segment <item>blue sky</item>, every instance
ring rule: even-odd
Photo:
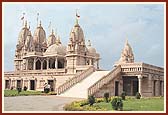
[[[30,28],[33,35],[35,29],[37,25],[37,13],[40,13],[39,18],[42,22],[42,25],[46,32],[47,38],[48,38],[50,32],[48,27],[51,20],[52,28],[60,35],[62,43],[66,46],[69,40],[69,35],[71,30],[74,25],[75,21],[75,10],[78,9],[80,17],[79,23],[82,28],[84,32],[86,42],[89,38],[92,42],[92,46],[96,48],[101,57],[100,66],[102,69],[106,69],[110,70],[113,66],[114,62],[118,60],[120,57],[121,52],[124,46],[125,41],[127,38],[129,42],[133,49],[135,60],[137,62],[143,62],[163,67],[164,65],[164,4],[78,4],[41,4],[36,3],[28,4],[18,4],[5,4],[3,9],[4,13],[3,17],[4,21],[4,39],[4,71],[10,71],[14,70],[14,65],[13,61],[17,42],[19,33],[22,27],[22,23],[21,18],[24,11],[26,13],[25,18],[30,24]]]

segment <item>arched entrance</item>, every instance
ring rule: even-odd
[[[36,63],[36,70],[40,70],[41,68],[41,63],[39,59]]]
[[[43,69],[47,69],[47,61],[45,59],[43,62]]]
[[[64,68],[64,61],[62,60],[58,60],[58,68]]]

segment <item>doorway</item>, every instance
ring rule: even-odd
[[[30,80],[30,90],[35,90],[35,80]]]
[[[135,96],[138,91],[138,81],[135,81],[134,79],[133,84],[133,96]]]
[[[10,89],[10,87],[9,80],[5,80],[5,89]]]
[[[123,76],[123,91],[125,91],[126,95],[129,96],[135,96],[138,91],[138,86],[139,88],[138,82],[138,78],[135,76]]]
[[[119,81],[115,81],[115,96],[118,96],[119,82]]]
[[[21,80],[17,80],[17,88],[21,88]]]
[[[48,80],[48,83],[50,86],[51,91],[54,91],[54,81],[52,80]]]

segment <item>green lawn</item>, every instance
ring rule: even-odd
[[[135,99],[135,97],[127,97],[126,100],[123,101],[123,111],[164,111],[164,99],[163,97],[159,97],[147,98]],[[115,111],[112,108],[110,101],[109,103],[103,102],[96,103],[92,106],[91,107],[88,105],[80,106],[82,102],[83,101],[79,101],[77,102],[73,102],[70,104],[65,106],[64,109],[70,111],[79,111],[77,110],[84,111]]]
[[[12,96],[23,96],[34,95],[38,95],[45,94],[40,91],[32,91],[34,90],[30,91],[24,91],[22,90],[18,95],[18,91],[16,90],[4,90],[4,95],[5,97]]]
[[[126,111],[163,111],[164,109],[164,98],[162,97],[158,97],[156,98],[143,98],[139,99],[131,98],[127,99],[124,101],[123,102],[123,110]],[[106,108],[108,110],[112,110],[112,108],[111,103],[100,102],[102,103],[98,103],[94,104],[97,105],[102,108]]]

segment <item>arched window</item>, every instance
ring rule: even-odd
[[[40,70],[41,68],[41,63],[39,59],[37,62],[36,60],[36,70]]]
[[[64,61],[62,60],[58,60],[58,68],[64,68]]]
[[[55,60],[51,58],[50,60],[49,58],[49,67],[50,69],[54,69],[55,67]]]
[[[43,62],[43,69],[47,69],[47,61],[45,59]]]

